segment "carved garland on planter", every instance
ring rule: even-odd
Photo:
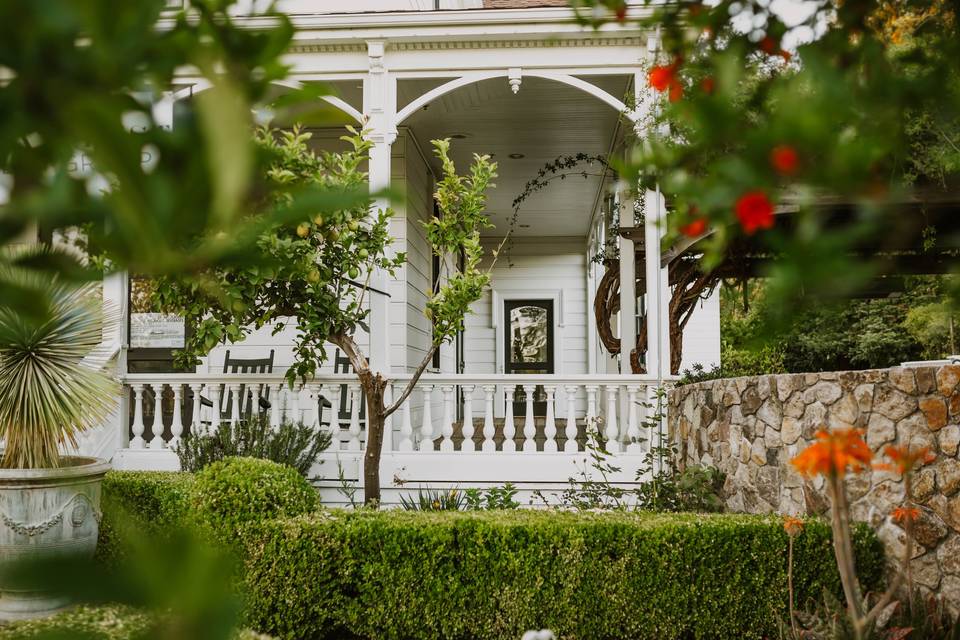
[[[85,522],[88,512],[92,514],[97,523],[101,523],[102,513],[94,507],[93,503],[87,495],[78,493],[65,502],[56,514],[39,523],[29,524],[16,521],[0,511],[0,521],[11,530],[18,534],[29,537],[33,537],[44,534],[52,528],[62,523],[67,509],[73,504],[73,509],[71,513],[71,524],[75,527],[79,527]]]

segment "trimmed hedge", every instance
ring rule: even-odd
[[[268,521],[248,532],[246,554],[247,625],[280,638],[518,639],[526,629],[550,628],[564,639],[760,638],[775,632],[778,615],[786,617],[786,538],[780,518],[738,515],[649,514],[532,512],[427,513],[361,512],[325,512],[288,520]],[[827,523],[809,522],[795,548],[795,584],[798,600],[820,599],[824,588],[840,594]],[[880,586],[884,553],[878,539],[865,527],[858,527],[855,539],[861,578],[868,590]]]
[[[107,473],[103,480],[101,501],[102,517],[96,555],[97,559],[106,563],[115,563],[126,553],[123,547],[121,528],[134,528],[143,535],[152,537],[182,526],[188,521],[190,510],[190,497],[194,480],[193,474],[173,472],[129,471],[112,471]]]
[[[196,474],[191,494],[191,504],[194,520],[203,531],[212,535],[212,539],[231,545],[238,543],[245,529],[249,526],[271,518],[296,516],[315,511],[320,505],[318,492],[294,468],[267,460],[243,457],[232,457],[211,464]]]

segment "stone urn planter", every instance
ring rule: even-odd
[[[77,554],[89,557],[95,552],[99,528],[100,514],[101,480],[110,467],[108,462],[94,458],[72,457],[63,459],[62,467],[45,469],[0,469],[0,622],[33,618],[54,613],[70,604],[66,599],[41,592],[24,590],[11,582],[6,571],[11,564],[25,559]]]

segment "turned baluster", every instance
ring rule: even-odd
[[[144,448],[145,444],[143,437],[145,428],[143,416],[143,393],[144,385],[139,383],[130,385],[134,393],[134,413],[133,422],[131,429],[133,437],[130,441],[130,447],[134,449]]]
[[[513,407],[514,401],[515,385],[510,384],[505,386],[506,399],[505,408],[505,417],[503,431],[503,440],[502,451],[507,451],[512,452],[516,451],[515,434],[515,427]]]
[[[215,384],[208,387],[211,397],[212,409],[211,409],[210,432],[215,433],[217,432],[221,423],[221,391],[220,386]]]
[[[598,407],[598,397],[599,385],[586,385],[587,401],[586,418],[587,440],[589,443],[594,436],[599,436]]]
[[[577,435],[576,416],[576,407],[575,402],[576,398],[577,386],[571,385],[565,386],[567,410],[566,413],[566,422],[564,432],[566,439],[564,446],[564,452],[570,453],[578,451],[578,445],[576,439]]]
[[[477,449],[473,440],[475,431],[473,421],[473,394],[475,387],[474,385],[462,385],[461,388],[463,395],[463,413],[462,432],[463,440],[461,444],[461,451],[473,452]]]
[[[440,451],[449,452],[455,451],[452,439],[453,431],[453,393],[454,387],[451,385],[443,385],[441,389],[443,397],[443,417],[441,427],[441,432],[442,438],[440,446]]]
[[[176,448],[179,442],[183,432],[181,398],[182,385],[180,383],[170,384],[173,394],[173,413],[171,425],[171,438],[169,444],[170,448]]]
[[[494,405],[494,397],[496,390],[496,385],[484,385],[483,388],[485,399],[484,422],[482,431],[483,435],[483,442],[481,448],[482,452],[492,452],[496,451],[495,436]]]
[[[201,408],[202,410],[201,395],[203,385],[198,383],[193,383],[189,385],[192,393],[192,407],[190,427],[190,434],[197,435],[202,432],[201,419]]]
[[[388,452],[393,450],[393,413],[384,417],[383,426],[383,438],[381,452]],[[386,384],[384,391],[384,406],[386,407],[393,403],[393,384]]]
[[[433,385],[420,385],[423,400],[421,430],[420,434],[419,447],[421,451],[434,451],[433,436],[432,411],[431,405]]]
[[[411,413],[410,400],[408,396],[402,404],[399,410],[401,411],[401,422],[400,429],[401,439],[398,448],[401,451],[413,451],[413,431]]]
[[[618,385],[606,385],[607,408],[605,418],[605,444],[607,451],[614,453],[620,451],[620,444],[618,440],[619,428],[617,417]]]
[[[557,452],[558,449],[556,439],[557,430],[555,420],[555,393],[556,387],[553,385],[544,385],[546,396],[546,412],[544,432],[545,436],[544,449],[545,452]]]
[[[640,452],[642,449],[640,441],[640,431],[638,423],[638,418],[637,395],[640,387],[636,385],[631,385],[627,387],[628,399],[628,410],[629,416],[627,424],[627,452]]]
[[[232,428],[236,426],[240,419],[240,406],[242,402],[240,397],[241,393],[241,385],[237,383],[228,384],[228,391],[232,400],[230,403],[231,409],[229,419],[229,423]]]
[[[522,450],[525,452],[534,452],[537,450],[535,441],[536,429],[533,412],[533,396],[536,389],[536,385],[523,385],[523,389],[525,393],[525,415],[523,431],[524,439]]]
[[[163,437],[164,426],[163,423],[162,399],[164,383],[153,384],[154,396],[154,417],[151,429],[153,436],[148,446],[152,449],[163,449],[165,445]]]

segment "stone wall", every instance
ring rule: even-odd
[[[854,426],[864,429],[871,449],[879,453],[889,443],[929,447],[937,459],[915,474],[914,498],[923,511],[916,527],[917,547],[913,561],[914,580],[926,593],[940,593],[960,612],[960,463],[957,456],[960,436],[960,365],[943,366],[808,374],[788,374],[716,380],[679,387],[671,391],[669,399],[670,432],[679,444],[683,464],[714,465],[727,474],[723,493],[730,510],[754,513],[814,514],[828,511],[823,478],[807,481],[794,471],[788,461],[813,441],[815,432],[821,427]],[[900,557],[905,534],[888,515],[904,499],[903,481],[890,472],[875,470],[849,478],[848,485],[854,518],[871,524],[885,543],[890,558]]]

